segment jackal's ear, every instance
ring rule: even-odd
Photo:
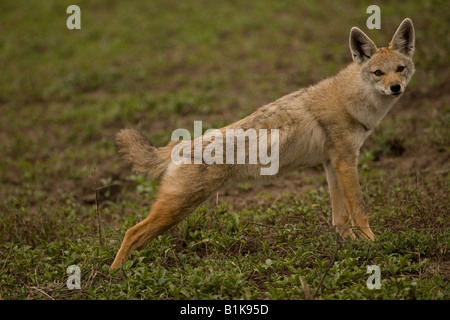
[[[360,63],[362,63],[370,59],[376,51],[377,48],[373,41],[362,31],[358,27],[353,27],[350,32],[350,38],[349,40],[351,53],[354,61]]]
[[[405,55],[411,58],[414,52],[415,36],[414,28],[412,22],[409,18],[405,18],[402,22],[396,31],[389,45],[389,49],[396,50]]]

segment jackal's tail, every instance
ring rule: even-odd
[[[170,159],[167,159],[167,154],[153,145],[153,143],[142,134],[136,130],[132,129],[123,129],[116,134],[116,145],[119,153],[125,162],[132,164],[132,170],[137,173],[143,173],[156,180],[160,178],[169,164]]]

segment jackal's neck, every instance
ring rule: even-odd
[[[398,99],[388,96],[384,96],[376,91],[372,84],[365,82],[360,75],[360,66],[354,62],[349,65],[339,73],[335,77],[336,84],[339,88],[339,98],[349,113],[356,119],[362,123],[370,130],[374,129]]]

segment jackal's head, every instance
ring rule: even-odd
[[[387,47],[377,48],[373,41],[363,32],[359,28],[353,27],[350,33],[350,49],[353,56],[353,60],[360,65],[360,76],[366,83],[370,83],[375,90],[383,95],[396,97],[403,93],[415,70],[412,58],[414,51],[414,44],[415,40],[414,29],[412,22],[409,18],[405,18],[396,31],[391,41]]]

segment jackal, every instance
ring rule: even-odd
[[[340,236],[355,238],[355,234],[368,240],[374,239],[365,210],[357,170],[358,157],[362,144],[402,94],[415,71],[412,59],[415,39],[412,21],[406,18],[399,26],[388,46],[378,48],[366,34],[356,27],[351,28],[349,41],[353,62],[337,74],[309,87],[296,91],[260,108],[245,118],[218,130],[221,134],[214,137],[225,137],[227,129],[244,130],[277,129],[277,142],[270,133],[266,139],[269,151],[279,153],[279,169],[273,177],[297,168],[323,164],[329,187],[332,212],[332,222]],[[175,146],[186,141],[172,141],[165,147],[156,147],[140,133],[133,129],[125,129],[118,132],[116,139],[117,148],[123,159],[132,164],[135,172],[147,174],[150,178],[160,180],[158,192],[148,217],[127,231],[121,247],[111,267],[116,269],[127,260],[132,251],[138,249],[182,220],[213,194],[228,184],[243,180],[269,178],[259,173],[264,164],[195,163],[188,164],[172,161],[172,151]],[[201,143],[203,150],[214,140],[205,135],[188,142],[193,151],[195,143]],[[247,157],[256,149],[246,145]],[[233,138],[232,143],[237,143]]]

